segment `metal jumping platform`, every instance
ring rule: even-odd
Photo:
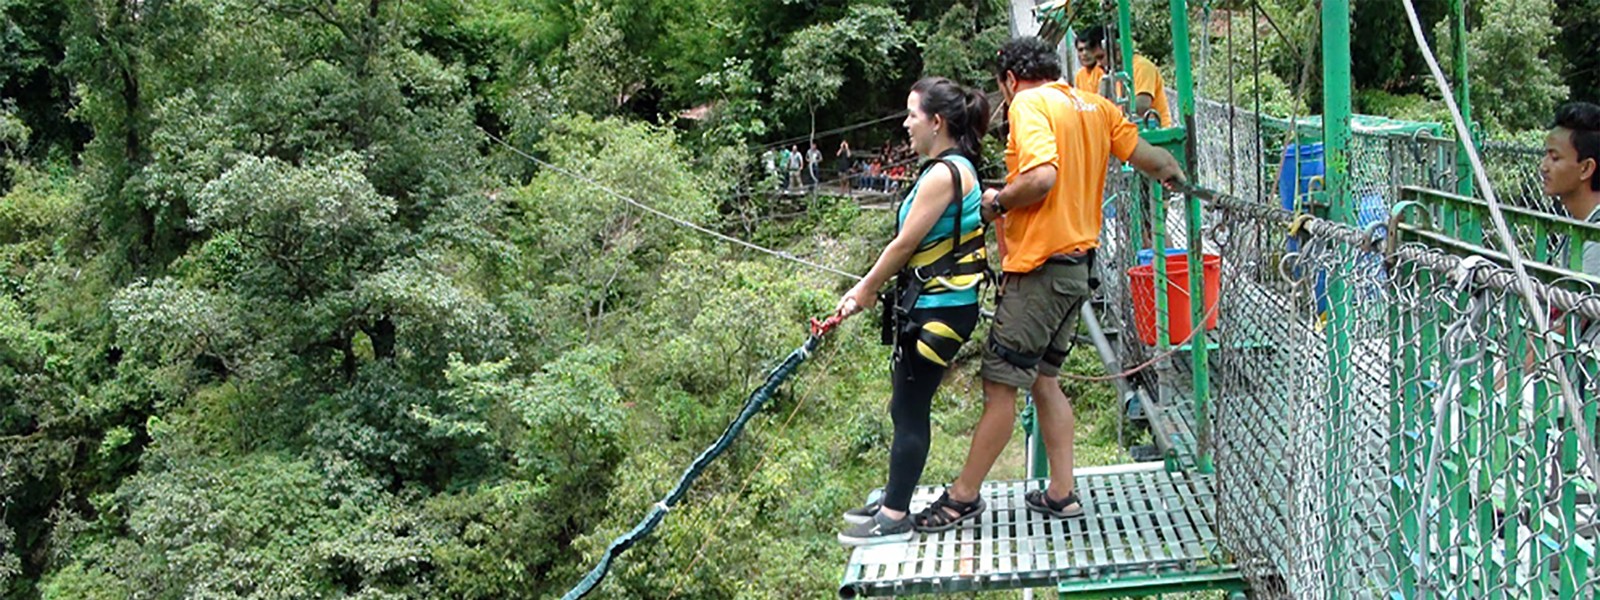
[[[1076,477],[1086,514],[1079,518],[1055,519],[1026,510],[1023,493],[1044,487],[1045,480],[990,482],[981,490],[988,508],[980,518],[948,532],[917,537],[908,542],[855,548],[838,589],[840,598],[1052,587],[1065,597],[1108,597],[1200,590],[1244,590],[1244,580],[1219,547],[1215,519],[1216,506],[1211,475],[1167,472],[1161,463],[1140,463],[1078,470]],[[923,486],[912,499],[911,510],[920,510],[937,498],[940,488]]]

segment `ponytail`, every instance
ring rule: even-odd
[[[987,133],[990,115],[988,99],[978,90],[966,88],[948,79],[940,77],[929,77],[915,82],[911,91],[919,94],[922,111],[930,116],[937,115],[943,118],[956,144],[956,149],[976,166],[982,163],[982,138]]]
[[[980,90],[965,87],[965,100],[966,126],[957,130],[956,142],[963,154],[976,165],[980,165],[982,161],[982,140],[988,130],[990,114],[990,107],[987,98]]]

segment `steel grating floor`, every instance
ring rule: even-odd
[[[838,591],[841,598],[1062,586],[1076,591],[1157,589],[1176,583],[1210,589],[1239,589],[1243,580],[1219,550],[1214,520],[1215,504],[1211,476],[1168,472],[1158,462],[1078,470],[1077,481],[1086,511],[1083,517],[1063,520],[1044,517],[1025,509],[1023,493],[1044,486],[1044,480],[989,482],[982,491],[988,508],[981,518],[948,532],[919,536],[908,542],[853,549]],[[916,512],[936,499],[942,488],[924,486],[913,497],[911,509]]]
[[[1168,462],[1169,470],[1193,471],[1196,467],[1197,445],[1197,437],[1194,425],[1195,416],[1193,403],[1185,398],[1169,397],[1164,400],[1156,400],[1146,407],[1154,444]]]

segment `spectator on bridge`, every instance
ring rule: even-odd
[[[896,164],[887,168],[884,179],[885,181],[885,191],[893,193],[900,191],[902,180],[905,176],[905,165],[901,164]]]
[[[1074,87],[1082,91],[1104,95],[1112,94],[1110,86],[1102,89],[1105,73],[1115,73],[1120,66],[1110,65],[1105,45],[1107,41],[1107,29],[1101,25],[1086,29],[1078,37],[1075,44],[1081,66],[1074,76]],[[1147,114],[1154,111],[1162,128],[1171,126],[1171,115],[1163,79],[1156,65],[1143,55],[1134,54],[1132,78],[1136,95],[1135,106],[1135,122],[1142,122]],[[1120,83],[1116,91],[1121,92]]]
[[[1558,109],[1545,142],[1545,155],[1540,164],[1540,171],[1546,194],[1556,197],[1572,218],[1600,224],[1600,174],[1596,171],[1600,163],[1600,106],[1585,102],[1571,102]],[[1581,248],[1584,274],[1600,278],[1600,243],[1587,243]]]
[[[936,501],[913,519],[919,531],[946,531],[984,511],[980,486],[1012,435],[1019,387],[1031,388],[1050,467],[1048,488],[1027,493],[1024,500],[1029,510],[1061,518],[1084,514],[1073,477],[1074,411],[1060,385],[1058,373],[1076,336],[1076,316],[1093,291],[1091,276],[1102,223],[1101,207],[1109,157],[1115,155],[1152,178],[1169,183],[1185,180],[1181,168],[1172,155],[1140,139],[1137,128],[1107,99],[1060,82],[1061,68],[1051,45],[1031,36],[1007,43],[992,65],[1008,107],[1007,176],[1004,189],[984,191],[984,220],[998,219],[1003,271],[994,318],[979,368],[986,403],[961,474]]]
[[[786,148],[780,148],[778,153],[776,165],[780,189],[786,190],[789,186],[788,177],[788,165],[790,158],[790,151]]]
[[[893,275],[897,283],[884,302],[885,343],[892,344],[892,398],[889,406],[895,429],[890,455],[888,480],[882,501],[848,511],[844,517],[856,525],[838,536],[842,544],[859,545],[908,540],[914,532],[909,510],[911,497],[925,467],[931,434],[930,414],[932,401],[949,365],[978,322],[978,287],[988,269],[980,210],[981,189],[976,165],[982,160],[981,144],[988,125],[988,104],[984,95],[943,78],[925,78],[914,85],[907,99],[908,112],[904,124],[915,152],[928,160],[914,187],[899,208],[894,236],[865,277],[841,298],[835,314],[846,318],[876,304],[879,290]]]
[[[843,190],[846,195],[850,194],[851,188],[850,177],[853,169],[852,152],[847,140],[842,140],[835,154],[836,158],[836,171],[843,187]]]
[[[800,186],[800,173],[803,166],[803,157],[797,146],[791,146],[788,152],[788,158],[786,166],[787,179],[788,183],[786,187],[792,188],[796,188]]]
[[[819,176],[820,166],[823,156],[815,141],[812,141],[806,155],[806,168],[809,174],[810,180],[810,185],[813,190],[819,185],[820,181]]]
[[[1558,108],[1545,144],[1545,155],[1539,164],[1546,194],[1556,197],[1571,217],[1593,223],[1600,223],[1600,123],[1600,106],[1585,102],[1571,102]],[[1582,273],[1600,279],[1600,243],[1590,242],[1577,249],[1569,242],[1567,252],[1581,252]],[[1592,397],[1597,378],[1595,373],[1586,371],[1580,358],[1571,369],[1572,382],[1580,394]],[[1578,341],[1590,344],[1600,343],[1600,322],[1587,322],[1581,327]],[[1570,262],[1570,256],[1561,266],[1566,267]]]
[[[772,149],[768,148],[762,153],[761,158],[764,170],[763,173],[764,177],[763,182],[776,182],[777,170],[777,157]]]

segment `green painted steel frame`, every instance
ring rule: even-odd
[[[1205,326],[1207,312],[1203,263],[1204,247],[1202,236],[1204,228],[1201,199],[1191,194],[1186,197],[1186,216],[1189,292],[1193,338],[1188,343],[1192,363],[1193,394],[1198,452],[1198,469],[1205,474],[1215,472],[1211,446],[1211,393],[1209,373],[1209,354]],[[1181,121],[1187,126],[1186,134],[1193,131],[1194,115],[1194,95],[1188,18],[1186,0],[1169,0]],[[1196,176],[1194,153],[1186,151],[1181,159],[1190,178]],[[1185,135],[1186,147],[1193,148],[1193,135]]]
[[[1152,263],[1156,311],[1157,348],[1164,352],[1180,341],[1188,351],[1192,365],[1193,406],[1198,437],[1197,469],[1209,474],[1215,471],[1209,442],[1211,393],[1209,378],[1209,355],[1204,326],[1206,311],[1204,291],[1202,200],[1192,196],[1186,198],[1185,213],[1189,297],[1203,300],[1190,302],[1193,340],[1172,340],[1167,320],[1170,314],[1169,279],[1164,251],[1167,246],[1167,192],[1158,182],[1141,179],[1133,205],[1133,240],[1143,239],[1142,225],[1146,209],[1150,211],[1150,247],[1155,258]],[[1181,122],[1186,126],[1144,130],[1140,133],[1149,143],[1168,149],[1185,166],[1188,176],[1194,177],[1193,127],[1195,107],[1187,0],[1169,0],[1169,14],[1172,24],[1175,70]],[[1122,51],[1121,62],[1127,74],[1132,72],[1134,51],[1130,25],[1132,17],[1131,0],[1118,0],[1118,44]],[[1129,93],[1130,113],[1134,95]],[[1142,200],[1147,197],[1152,199],[1149,206]]]
[[[1071,581],[1058,584],[1057,590],[1061,600],[1078,600],[1141,597],[1191,592],[1215,591],[1242,592],[1248,588],[1238,569],[1203,570],[1179,574],[1119,577],[1095,581]]]
[[[1455,99],[1466,122],[1472,123],[1472,108],[1470,100],[1470,80],[1468,76],[1468,57],[1466,41],[1466,0],[1450,0],[1450,20],[1452,31]],[[1468,157],[1467,146],[1473,140],[1457,140],[1456,151],[1457,193],[1464,195],[1474,195],[1475,186],[1471,163]]]
[[[1470,297],[1462,294],[1441,297],[1436,307],[1415,311],[1390,310],[1391,327],[1401,334],[1391,340],[1390,351],[1402,371],[1391,374],[1391,385],[1399,394],[1390,416],[1389,449],[1391,516],[1397,536],[1389,540],[1390,557],[1399,568],[1394,586],[1404,598],[1418,597],[1422,574],[1416,573],[1415,549],[1437,544],[1436,563],[1460,564],[1461,592],[1465,597],[1576,598],[1580,592],[1577,581],[1561,573],[1588,573],[1596,551],[1592,542],[1569,538],[1576,535],[1578,492],[1578,462],[1576,436],[1560,427],[1561,411],[1552,400],[1552,385],[1542,379],[1534,381],[1530,424],[1516,407],[1526,400],[1515,395],[1529,376],[1513,363],[1530,353],[1525,321],[1514,318],[1490,325],[1480,338],[1504,341],[1503,362],[1468,365],[1461,369],[1462,379],[1477,384],[1461,388],[1460,410],[1468,425],[1436,437],[1425,435],[1436,418],[1425,386],[1448,376],[1441,353],[1442,313],[1462,311]],[[1460,256],[1477,256],[1505,265],[1510,260],[1502,253],[1471,242],[1482,238],[1478,224],[1489,217],[1488,203],[1474,197],[1406,185],[1394,210],[1401,240],[1422,242]],[[1510,226],[1533,231],[1530,272],[1554,281],[1580,277],[1581,253],[1568,253],[1565,269],[1542,266],[1556,258],[1551,236],[1565,236],[1569,248],[1600,241],[1600,225],[1527,209],[1502,206]],[[1433,498],[1418,498],[1424,466],[1415,458],[1429,455],[1435,445],[1445,449],[1438,490],[1455,490]],[[1519,466],[1515,456],[1551,445],[1553,435],[1561,447],[1555,462],[1561,477],[1560,489],[1552,488],[1550,464],[1525,458]],[[1445,283],[1442,275],[1403,264],[1397,274],[1427,290]],[[1530,520],[1503,519],[1497,514],[1518,506],[1548,507],[1554,497],[1554,514]],[[1419,503],[1435,506],[1434,540],[1420,540]],[[1498,498],[1475,505],[1467,489],[1488,489],[1497,483],[1503,491]],[[1438,223],[1413,224],[1403,220],[1414,207],[1439,216]],[[1526,587],[1524,596],[1508,596],[1505,582],[1547,582]],[[1519,297],[1507,296],[1499,310],[1515,315],[1523,311]],[[1590,424],[1596,421],[1595,403],[1586,403],[1582,418]],[[1527,558],[1506,552],[1532,540]],[[1575,350],[1575,331],[1564,331],[1564,349]],[[1446,535],[1452,527],[1473,532],[1465,540]],[[1496,372],[1503,372],[1504,385],[1496,385]]]
[[[1478,224],[1489,219],[1490,212],[1487,202],[1478,198],[1412,186],[1402,186],[1401,200],[1438,210],[1438,221],[1421,227],[1404,225],[1401,232],[1408,238],[1421,240],[1448,250],[1482,256],[1503,265],[1509,265],[1509,258],[1499,252],[1482,247],[1482,231]],[[1532,232],[1531,247],[1522,249],[1533,259],[1527,265],[1528,269],[1548,282],[1580,280],[1589,277],[1582,272],[1582,253],[1568,251],[1564,264],[1554,263],[1556,248],[1552,241],[1553,236],[1565,237],[1567,248],[1580,248],[1587,243],[1600,243],[1600,225],[1540,211],[1513,206],[1500,206],[1509,226]]]
[[[1321,8],[1322,36],[1323,125],[1325,168],[1324,183],[1332,221],[1348,225],[1356,225],[1356,213],[1350,186],[1349,148],[1352,136],[1351,14],[1349,0],[1323,0]],[[1327,287],[1331,318],[1326,330],[1329,344],[1328,365],[1330,372],[1330,406],[1325,439],[1337,439],[1337,434],[1345,429],[1353,382],[1350,336],[1353,319],[1350,313],[1351,293],[1345,278],[1330,273]],[[1324,492],[1328,515],[1328,548],[1325,569],[1330,574],[1346,573],[1346,546],[1350,522],[1348,471],[1336,469],[1324,478]],[[1346,465],[1345,456],[1350,450],[1346,444],[1329,444],[1325,465]],[[1330,597],[1339,598],[1347,596],[1344,576],[1334,575],[1330,584]]]

